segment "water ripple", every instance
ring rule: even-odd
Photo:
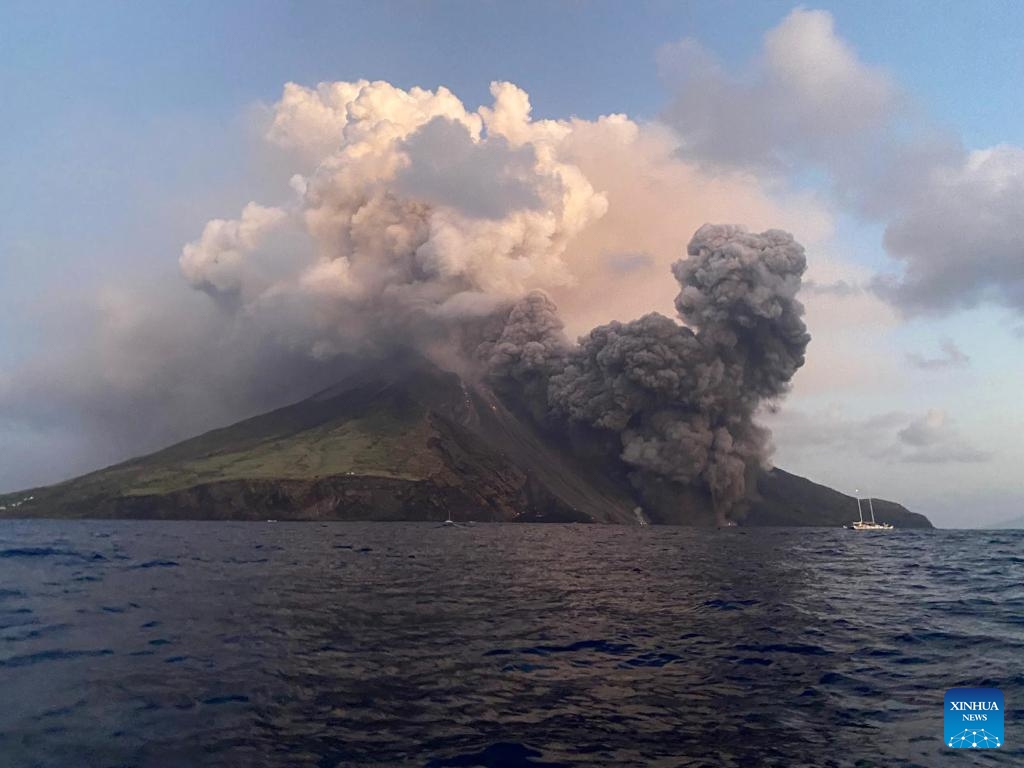
[[[702,531],[665,528],[472,525],[454,531],[429,525],[5,521],[0,527],[0,763],[20,765],[100,765],[230,767],[347,766],[603,766],[629,768],[652,766],[944,766],[961,757],[941,744],[942,696],[949,686],[993,686],[1006,694],[1008,721],[1024,716],[1024,673],[1018,672],[1024,648],[1024,533],[901,530],[884,539],[831,530]],[[1024,750],[1013,741],[983,758],[985,765],[1024,765]]]

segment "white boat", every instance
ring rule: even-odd
[[[892,524],[876,521],[874,516],[872,498],[868,497],[868,502],[870,514],[870,521],[865,521],[862,512],[861,498],[859,496],[859,491],[854,492],[858,493],[857,500],[859,520],[851,523],[845,527],[849,529],[860,531],[887,531],[895,529]]]
[[[447,515],[447,519],[443,523],[443,525],[448,526],[454,526],[458,524],[452,519],[450,510],[448,510]]]

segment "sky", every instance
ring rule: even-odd
[[[465,108],[435,103],[429,108],[474,128],[478,107],[513,113],[518,93],[528,94],[535,126],[548,119],[566,128],[549,173],[580,169],[588,184],[565,187],[593,209],[577,221],[564,210],[555,225],[565,247],[539,255],[570,273],[539,282],[563,308],[571,331],[653,310],[671,312],[670,261],[683,255],[690,233],[706,220],[791,231],[806,246],[809,265],[802,297],[813,341],[792,392],[766,420],[774,432],[776,464],[842,490],[895,499],[946,527],[984,525],[1024,513],[1021,382],[1024,378],[1024,169],[1024,109],[1016,86],[1024,76],[1024,5],[1012,2],[825,3],[805,6],[771,2],[572,3],[5,3],[0,10],[0,478],[0,491],[56,481],[313,391],[332,372],[321,365],[330,348],[293,305],[266,310],[265,286],[250,273],[225,274],[220,241],[231,234],[233,254],[265,236],[287,251],[293,232],[268,232],[300,183],[305,196],[326,150],[308,107],[323,107],[317,84],[383,80],[399,92],[446,87]],[[509,198],[554,195],[548,187],[502,186],[505,198],[458,200],[427,163],[403,183],[456,207],[487,204],[504,215]],[[213,294],[229,284],[247,303],[227,316]],[[273,352],[239,331],[240,318],[280,341]],[[506,173],[512,159],[483,153],[471,162]],[[324,302],[319,271],[294,282]],[[460,146],[457,137],[434,136],[424,155]],[[504,291],[527,287],[490,272],[488,287]],[[515,84],[500,109],[491,82]],[[286,82],[299,85],[295,112],[284,104]],[[241,224],[205,234],[216,219]],[[465,190],[475,172],[459,170]]]

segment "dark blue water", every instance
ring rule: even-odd
[[[428,524],[278,524],[5,521],[0,524],[0,760],[2,766],[789,766],[1020,765],[1024,760],[1024,536],[1019,532],[897,531],[888,535],[837,530],[698,530],[663,528],[479,525],[449,530]],[[953,686],[996,686],[1006,693],[1006,745],[1002,750],[951,751],[942,744],[943,694]]]

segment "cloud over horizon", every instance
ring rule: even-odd
[[[764,35],[762,48],[743,71],[730,71],[696,41],[688,39],[663,48],[658,57],[663,77],[676,93],[663,118],[681,133],[684,154],[710,168],[745,169],[770,176],[788,173],[825,173],[838,203],[857,214],[883,222],[885,251],[903,267],[901,273],[877,275],[872,288],[906,314],[946,312],[991,303],[1024,314],[1024,218],[1019,213],[1019,201],[1024,193],[1024,148],[1005,144],[971,151],[937,122],[924,118],[889,73],[860,59],[854,49],[837,34],[830,12],[797,8]]]
[[[976,447],[962,435],[953,419],[943,409],[930,409],[922,413],[892,411],[865,417],[850,417],[838,406],[818,411],[810,412],[789,408],[768,419],[778,440],[785,440],[791,455],[828,449],[838,455],[855,455],[877,461],[911,464],[962,464],[985,463],[993,457],[991,453]]]

